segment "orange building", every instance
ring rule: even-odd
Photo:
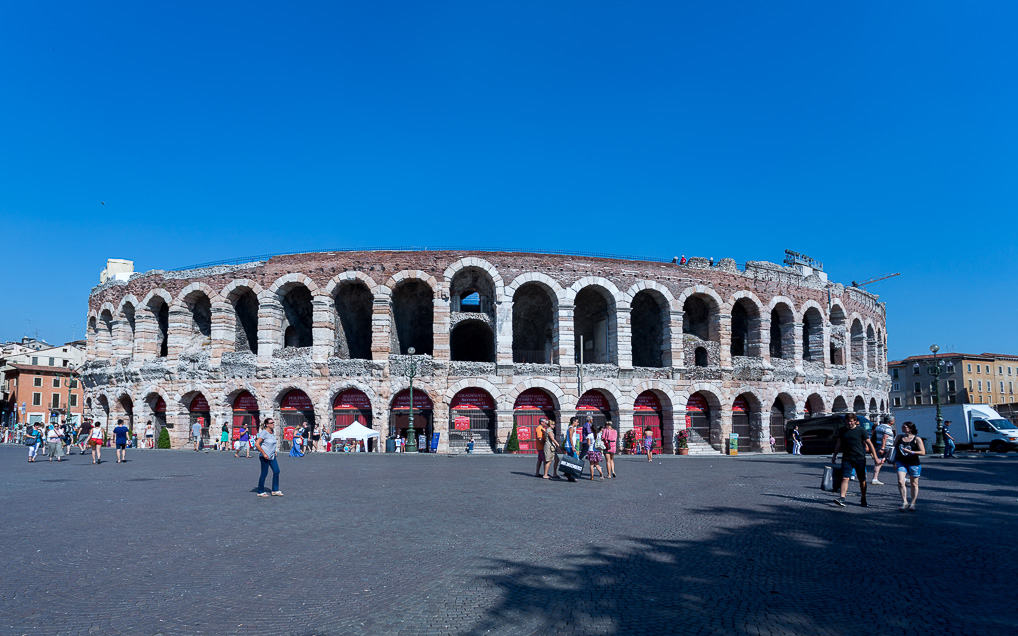
[[[9,421],[14,423],[35,422],[46,422],[55,417],[62,419],[66,417],[73,422],[80,422],[83,412],[83,390],[77,374],[67,367],[49,366],[13,363],[4,367],[4,389],[7,404]]]

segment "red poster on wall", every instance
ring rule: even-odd
[[[470,418],[463,416],[458,417],[454,418],[454,429],[459,431],[470,430]]]
[[[232,406],[234,411],[256,412],[259,410],[257,401],[253,395],[246,391],[237,395]]]
[[[647,391],[640,394],[636,399],[634,403],[634,410],[639,411],[661,411],[661,406],[660,401],[656,395],[649,391]]]
[[[414,410],[428,410],[432,409],[432,402],[429,396],[424,392],[418,389],[414,389],[413,396],[413,406]],[[410,393],[409,389],[405,389],[396,395],[392,402],[392,409],[401,409],[408,410],[410,407]]]
[[[744,397],[739,396],[734,400],[732,408],[733,412],[748,412],[749,410],[747,402]]]
[[[153,410],[156,413],[166,413],[166,403],[162,397],[158,397]]]
[[[189,410],[193,412],[203,412],[210,411],[210,407],[206,399],[202,394],[198,394],[192,399]]]
[[[529,441],[531,437],[531,429],[528,427],[519,427],[517,430],[517,436],[520,441]]]
[[[285,441],[293,441],[295,433],[295,427],[285,427],[283,436]]]
[[[280,406],[280,410],[299,411],[314,411],[312,400],[302,390],[292,390],[285,395],[282,400]]]
[[[352,388],[343,391],[337,395],[333,403],[333,410],[371,410],[371,404],[369,399],[365,393],[357,389]]]
[[[541,389],[536,388],[532,388],[524,391],[518,396],[514,403],[514,410],[544,410],[549,411],[554,410],[554,404],[550,395]]]
[[[578,411],[601,411],[606,412],[612,410],[605,395],[598,391],[591,390],[583,394],[579,400],[576,407]]]
[[[708,406],[705,398],[699,394],[693,394],[688,400],[686,406],[686,411],[702,412],[707,410]]]
[[[488,393],[480,389],[469,388],[458,392],[452,399],[450,408],[454,410],[494,410],[496,407],[493,399]]]

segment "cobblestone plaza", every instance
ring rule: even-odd
[[[549,482],[533,478],[534,458],[513,456],[312,455],[300,460],[281,458],[283,498],[256,499],[257,460],[185,451],[137,451],[121,466],[110,459],[98,467],[77,454],[61,464],[25,464],[22,448],[1,448],[6,569],[0,583],[0,632],[14,634],[307,634],[350,633],[412,634],[663,633],[811,634],[886,633],[1013,634],[1018,622],[1010,601],[1011,539],[1018,529],[1016,454],[926,463],[917,513],[897,513],[894,486],[871,487],[870,508],[835,508],[818,488],[823,458],[771,455],[665,458],[652,464],[622,456],[616,481]]]

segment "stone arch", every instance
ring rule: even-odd
[[[179,292],[174,300],[171,304],[171,310],[176,306],[180,306],[186,303],[186,298],[196,292],[200,292],[207,297],[210,302],[215,302],[221,300],[219,293],[204,282],[196,281],[187,285]]]
[[[811,362],[824,363],[824,331],[823,327],[824,319],[821,309],[814,306],[805,307],[801,321],[802,327],[802,360]]]
[[[696,366],[697,349],[703,347],[707,354],[708,366],[720,366],[721,356],[721,310],[723,302],[720,296],[711,288],[705,285],[696,285],[683,291],[676,301],[681,304],[682,312],[683,349],[685,358],[684,363],[687,367]]]
[[[432,276],[421,270],[403,270],[392,275],[380,289],[379,287],[379,292],[390,295],[400,283],[409,280],[417,280],[425,284],[432,290],[433,294],[437,294],[440,290],[439,282]]]
[[[512,354],[514,363],[558,364],[559,360],[559,309],[562,290],[555,281],[542,274],[523,274],[507,287],[507,292],[512,300]]]
[[[708,443],[716,450],[720,450],[724,434],[723,413],[731,411],[724,390],[720,387],[707,383],[693,383],[680,398],[680,407],[686,415],[686,428],[693,428],[690,432],[690,439],[694,442],[700,441]],[[709,416],[705,420],[702,427],[698,426],[694,413],[689,410],[689,399],[698,394],[703,396],[709,408]]]
[[[392,342],[391,351],[395,354],[407,355],[412,346],[417,355],[432,355],[434,350],[434,306],[436,298],[436,285],[434,277],[428,276],[423,272],[404,271],[394,275],[386,285],[391,298],[390,309],[392,322],[394,326],[391,332]]]
[[[838,300],[832,302],[828,318],[830,326],[829,349],[829,358],[831,365],[838,366],[844,366],[846,363],[846,351],[848,347],[846,320],[846,313]]]
[[[218,294],[207,285],[203,283],[196,282],[188,285],[179,293],[169,309],[171,320],[172,331],[179,332],[179,337],[183,340],[190,339],[194,341],[210,340],[212,335],[212,303],[220,301]],[[184,342],[180,342],[177,346],[186,346]]]
[[[672,367],[671,344],[671,315],[674,303],[674,299],[664,286],[646,280],[633,286],[626,295],[630,309],[630,339],[633,366],[642,367]]]
[[[847,402],[842,395],[838,395],[833,399],[831,411],[833,413],[840,413],[848,411],[848,407]]]
[[[264,296],[264,289],[256,282],[249,279],[235,279],[226,285],[221,292],[220,296],[230,308],[227,314],[226,328],[232,330],[233,335],[234,351],[242,353],[258,353],[258,346],[259,314],[261,310],[260,298]]]
[[[579,279],[571,285],[563,290],[563,298],[566,305],[575,305],[577,295],[585,289],[589,287],[601,287],[613,302],[616,307],[629,307],[615,284],[606,278],[598,276],[587,276]]]
[[[260,306],[270,307],[278,312],[276,318],[279,322],[279,336],[281,340],[277,342],[285,348],[308,348],[314,345],[314,303],[319,289],[310,278],[302,274],[288,274],[279,278],[268,290],[267,299],[260,299]]]
[[[299,284],[307,288],[313,297],[320,294],[319,286],[308,276],[302,273],[296,272],[292,272],[279,277],[270,285],[266,292],[271,295],[280,296],[285,293],[286,288]]]
[[[804,411],[803,415],[811,417],[821,415],[826,413],[826,407],[822,396],[817,393],[813,393],[808,396],[806,401],[804,404]]]
[[[618,331],[617,312],[619,295],[613,284],[611,289],[597,283],[592,283],[578,290],[569,289],[566,297],[572,300],[573,310],[574,361],[579,364],[581,360],[585,363],[618,364]]]
[[[858,316],[853,315],[850,325],[850,330],[849,334],[851,347],[851,352],[850,356],[852,366],[858,370],[862,369],[865,359],[865,334],[862,321]]]
[[[746,291],[740,291],[733,294],[730,298],[726,309],[731,317],[731,332],[730,351],[732,356],[762,357],[763,353],[762,322],[762,304],[752,292]]]
[[[876,332],[872,323],[868,321],[866,327],[866,354],[867,368],[872,372],[877,370],[877,360],[876,356],[877,346]]]
[[[338,288],[345,283],[359,281],[364,284],[373,295],[377,295],[379,291],[379,286],[377,282],[369,276],[363,272],[355,270],[347,270],[333,277],[329,281],[324,289],[326,295],[333,296]]]
[[[453,296],[453,283],[458,274],[471,268],[477,269],[486,273],[492,285],[492,296],[491,301],[496,304],[505,301],[505,284],[496,267],[486,260],[475,257],[466,257],[449,264],[444,273],[444,279],[441,291],[452,300]]]
[[[137,333],[137,314],[138,302],[134,294],[127,294],[120,301],[117,308],[117,319],[115,323],[115,348],[123,357],[133,358]]]
[[[539,378],[534,378],[516,384],[510,391],[506,393],[506,401],[511,409],[516,400],[521,393],[527,389],[536,388],[545,390],[550,394],[553,400],[556,411],[571,410],[575,407],[576,398],[567,395],[557,384],[550,381]]]
[[[114,354],[114,350],[113,318],[115,310],[110,303],[103,303],[99,311],[96,336],[96,352],[99,358],[109,358]]]
[[[794,356],[795,334],[794,326],[795,318],[794,305],[786,297],[781,296],[773,298],[769,305],[770,328],[769,333],[769,352],[771,359],[783,359],[792,360]]]
[[[244,392],[250,393],[258,403],[260,413],[264,408],[263,404],[264,398],[251,382],[240,380],[229,380],[224,383],[224,389],[217,394],[217,405],[225,412],[232,411],[234,401],[238,395]]]
[[[370,278],[360,272],[346,272],[331,280],[326,289],[332,305],[335,337],[332,349],[335,355],[344,359],[371,359],[372,327],[373,306],[377,287]]]
[[[487,380],[480,378],[469,378],[456,381],[445,391],[444,402],[448,403],[457,393],[466,388],[479,388],[485,390],[496,402],[499,409],[507,408],[511,408],[512,404],[505,405],[505,397],[501,388]]]
[[[495,356],[496,346],[494,333],[489,323],[476,319],[459,320],[450,331],[450,357],[452,361],[479,362],[495,362]]]
[[[733,392],[734,396],[729,405],[732,412],[732,433],[739,434],[738,447],[741,452],[769,450],[767,429],[764,425],[764,404],[760,397],[753,388],[743,386]],[[736,406],[744,403],[749,411],[737,412]],[[745,433],[749,438],[744,442],[742,438]]]
[[[788,421],[797,418],[795,399],[787,392],[779,390],[773,393],[773,398],[768,401],[770,406],[769,423],[769,436],[774,438],[774,451],[781,453],[791,451],[791,440],[786,440],[785,429]]]
[[[853,401],[853,406],[852,411],[858,414],[866,415],[866,402],[864,397],[858,394]]]

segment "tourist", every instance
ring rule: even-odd
[[[58,424],[52,423],[47,427],[46,436],[46,441],[48,460],[50,463],[56,458],[57,462],[62,461],[62,432]]]
[[[614,429],[610,420],[608,420],[601,432],[601,436],[604,446],[605,468],[609,478],[616,478],[615,471],[614,457],[617,452],[618,432]]]
[[[902,433],[894,440],[894,450],[895,464],[897,471],[899,492],[902,498],[901,511],[915,511],[919,488],[919,480],[921,472],[920,456],[925,455],[925,447],[922,439],[917,436],[917,426],[909,421],[902,424]],[[906,473],[912,492],[910,503],[906,496]]]
[[[955,453],[956,446],[954,437],[950,433],[950,427],[951,421],[946,419],[943,424],[943,435],[945,448],[943,458],[956,458]]]
[[[769,441],[770,451],[775,453],[775,443],[776,441],[772,434],[771,436],[770,434]]]
[[[603,444],[597,435],[598,431],[591,429],[591,433],[589,433],[586,439],[586,445],[588,449],[585,454],[585,458],[590,464],[591,475],[589,479],[593,480],[593,472],[595,467],[602,480],[605,478],[604,473],[601,468],[600,463],[603,459],[603,455],[599,446],[603,447]]]
[[[278,439],[274,431],[274,419],[266,418],[261,429],[257,435],[255,441],[256,448],[259,452],[260,474],[257,490],[257,497],[268,497],[270,493],[266,493],[264,484],[270,467],[272,471],[272,486],[271,495],[276,496],[284,495],[279,489],[279,468],[276,456]]]
[[[85,420],[79,429],[78,434],[78,438],[79,454],[85,454],[87,444],[89,443],[90,435],[93,425],[90,420]]]
[[[229,450],[230,432],[228,426],[225,422],[222,426],[219,443],[219,451]]]
[[[593,417],[588,414],[585,418],[582,428],[581,456],[585,457],[587,452],[591,448],[588,443],[588,437],[593,433]]]
[[[202,424],[200,418],[195,420],[192,424],[191,428],[191,432],[193,439],[195,452],[198,452],[200,448],[202,429]]]
[[[558,441],[554,432],[554,422],[549,421],[546,427],[542,451],[543,459],[543,479],[558,478],[559,461],[557,454],[559,447]],[[549,470],[553,465],[552,477],[549,477]]]
[[[874,474],[870,484],[877,485],[884,485],[878,479],[880,471],[888,456],[892,447],[895,432],[894,427],[895,417],[891,416],[874,428],[871,438],[871,442],[876,450],[879,460],[874,468]]]
[[[242,423],[238,432],[238,440],[235,452],[235,457],[239,458],[239,453],[242,448],[246,450],[246,458],[250,458],[250,447],[249,442],[250,436],[246,426]]]
[[[127,438],[129,431],[128,427],[124,425],[123,419],[117,419],[117,425],[113,430],[113,432],[117,458],[116,463],[121,463],[126,462],[126,456]]]
[[[867,485],[866,476],[866,455],[870,453],[875,463],[879,461],[876,452],[865,431],[859,424],[857,416],[853,413],[849,413],[846,417],[847,425],[839,430],[831,460],[832,465],[840,451],[842,455],[842,477],[840,489],[840,497],[834,500],[835,504],[844,508],[850,479],[851,470],[856,473],[861,491],[860,505],[864,507],[868,506],[866,496]]]
[[[28,447],[28,463],[34,463],[39,449],[42,443],[43,438],[42,433],[39,429],[38,425],[29,425],[25,434],[25,443]]]
[[[151,420],[146,423],[145,432],[145,438],[146,448],[150,449],[154,449],[154,427]]]
[[[566,444],[566,452],[575,458],[579,459],[578,450],[581,444],[579,418],[575,416],[571,417],[567,431]]]
[[[427,438],[423,431],[418,435],[418,453],[428,453]]]
[[[548,420],[547,418],[541,417],[535,430],[535,447],[537,450],[537,462],[535,472],[535,476],[540,477],[542,474],[542,470],[544,462],[543,457],[544,436]]]
[[[89,444],[91,447],[93,464],[101,464],[101,450],[104,440],[104,432],[101,426],[96,424],[92,428],[90,433]]]
[[[644,431],[644,445],[646,454],[648,458],[648,462],[652,463],[653,459],[654,438],[652,429],[648,426]]]
[[[801,455],[802,442],[800,433],[798,425],[796,424],[793,429],[792,434],[792,445],[793,443],[792,454],[795,455]]]

